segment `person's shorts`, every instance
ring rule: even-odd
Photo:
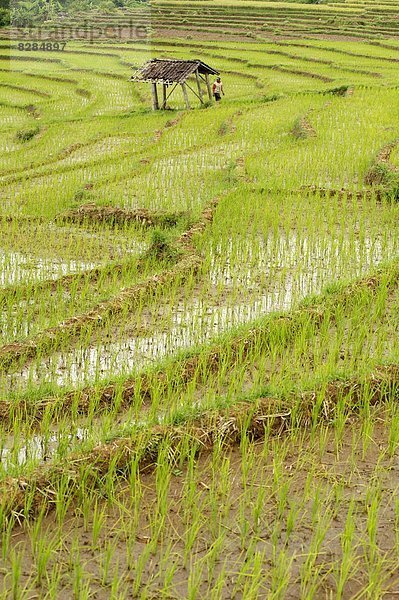
[[[215,93],[214,95],[215,101],[220,101],[221,99],[221,95],[219,93]]]

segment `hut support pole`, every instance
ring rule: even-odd
[[[153,110],[158,110],[159,108],[158,98],[157,87],[156,83],[153,83],[151,84],[152,88],[152,94],[153,106]]]
[[[207,89],[208,91],[209,100],[212,100],[212,94],[210,82],[209,75],[207,72],[205,75]]]
[[[181,85],[184,98],[187,110],[188,109],[190,109],[189,99],[188,97],[187,88],[185,82],[182,82]]]
[[[162,109],[164,110],[166,109],[167,97],[167,86],[164,82],[163,84],[163,94]]]
[[[200,78],[198,70],[198,68],[195,72],[197,84],[198,91],[198,95],[201,102],[203,105],[203,94],[202,94]]]

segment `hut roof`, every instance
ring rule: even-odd
[[[163,59],[153,59],[149,61],[133,75],[132,80],[156,83],[182,83],[193,73],[198,69],[199,73],[204,74],[218,74],[218,71],[214,69],[200,60]]]

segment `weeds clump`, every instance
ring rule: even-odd
[[[365,181],[368,185],[381,187],[386,197],[396,200],[399,200],[399,171],[391,166],[381,162],[372,166],[368,172]]]
[[[282,94],[270,94],[272,95],[267,95],[262,97],[262,101],[265,103],[270,103],[275,102],[283,98],[285,96]]]
[[[156,228],[152,234],[150,245],[147,251],[147,255],[149,258],[153,258],[158,261],[173,261],[177,259],[180,254],[178,250],[173,244],[169,235],[163,230]]]
[[[40,117],[40,113],[37,107],[38,106],[36,106],[32,104],[29,104],[25,106],[25,109],[29,115],[35,119],[37,119]]]
[[[295,139],[305,139],[316,136],[316,132],[314,128],[306,116],[298,118],[295,122],[291,132]]]
[[[218,131],[218,135],[221,136],[226,135],[229,131],[230,127],[228,122],[224,121],[219,125]]]
[[[92,190],[91,192],[91,187],[84,186],[84,187],[75,191],[73,195],[73,204],[76,205],[81,205],[83,201],[85,204],[90,202],[94,197]]]
[[[40,130],[39,126],[34,126],[36,127],[33,127],[21,130],[16,133],[15,137],[18,142],[20,142],[24,143],[29,141],[39,134]]]
[[[201,109],[205,109],[209,108],[213,106],[213,104],[212,100],[208,99],[201,103],[200,107]]]
[[[327,90],[325,93],[334,95],[335,96],[349,96],[353,95],[354,87],[355,86],[347,85],[343,85],[338,87]]]
[[[171,228],[188,221],[188,214],[183,211],[174,212],[158,211],[151,211],[145,208],[132,210],[128,210],[115,206],[111,206],[105,202],[98,204],[94,202],[89,202],[67,211],[57,216],[57,222],[68,222],[78,224],[97,224],[119,225],[136,224],[150,228],[156,226],[160,227]],[[91,190],[86,188],[75,193],[74,200],[79,201],[83,199],[87,200],[95,198]]]
[[[375,187],[379,187],[387,197],[395,200],[399,200],[399,169],[394,165],[390,163],[390,158],[393,151],[399,143],[396,141],[384,147],[378,154],[377,158],[366,174],[365,179],[365,184]]]
[[[83,88],[76,88],[75,92],[80,96],[81,96],[88,99],[89,98],[91,98],[91,91]]]

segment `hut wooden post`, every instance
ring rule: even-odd
[[[196,79],[198,91],[198,95],[201,102],[203,105],[203,94],[202,94],[200,78],[198,70],[198,68],[195,72]]]
[[[152,87],[152,94],[153,106],[153,110],[157,110],[159,109],[158,96],[157,89],[157,85],[154,81],[151,85]]]
[[[182,90],[185,102],[186,108],[189,109],[190,109],[189,99],[188,97],[187,88],[185,82],[182,82],[181,85]]]
[[[166,109],[167,97],[167,86],[164,82],[163,84],[163,92],[162,109],[164,110]]]
[[[209,100],[212,100],[212,94],[210,82],[209,75],[207,72],[205,75],[207,89],[208,91]]]

